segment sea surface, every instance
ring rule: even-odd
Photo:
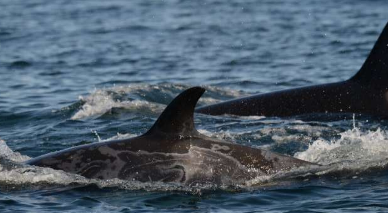
[[[235,143],[274,151],[327,166],[325,171],[296,171],[258,178],[241,185],[219,187],[214,185],[191,187],[178,184],[148,183],[116,180],[94,180],[52,169],[26,166],[23,161],[47,153],[82,144],[97,143],[101,141],[138,136],[148,130],[168,103],[179,93],[192,86],[203,86],[207,91],[197,104],[201,106],[248,95],[297,87],[345,80],[356,74],[388,20],[388,2],[384,0],[312,0],[308,1],[292,0],[112,0],[108,1],[86,0],[0,0],[0,212],[245,212],[388,212],[388,121],[361,115],[296,116],[284,118],[250,116],[246,117],[195,115],[196,128],[203,134]]]

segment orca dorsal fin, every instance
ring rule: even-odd
[[[357,81],[366,84],[377,84],[377,86],[381,86],[381,82],[384,86],[388,86],[388,23],[387,23],[366,60],[359,71],[349,80]]]
[[[175,98],[165,109],[151,128],[146,134],[158,133],[171,134],[177,134],[181,136],[190,136],[198,134],[194,124],[194,110],[197,102],[202,95],[205,91],[205,89],[200,87],[193,87],[184,91]]]

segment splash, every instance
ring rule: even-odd
[[[17,152],[14,152],[9,148],[4,140],[0,139],[0,157],[6,159],[16,162],[22,162],[30,159],[30,157],[21,154]]]
[[[116,108],[124,109],[129,111],[156,114],[160,113],[165,108],[165,104],[172,100],[176,95],[189,87],[189,86],[166,84],[157,85],[141,84],[133,84],[135,85],[123,86],[115,86],[110,88],[96,89],[89,95],[85,97],[81,96],[78,98],[84,103],[79,111],[78,111],[70,118],[73,120],[78,120],[98,117]],[[241,96],[242,93],[234,90],[222,89],[208,85],[206,88],[211,97],[207,96],[200,99],[199,104],[213,104],[219,102],[223,98],[232,98]],[[167,100],[161,103],[156,103],[155,100],[161,100],[160,96]]]
[[[80,96],[79,99],[85,102],[80,110],[74,114],[71,118],[73,120],[77,120],[89,118],[94,118],[102,115],[108,112],[114,108],[120,108],[133,111],[137,111],[144,110],[148,111],[152,113],[159,112],[164,108],[161,105],[148,102],[149,101],[135,100],[126,100],[122,101],[115,98],[113,94],[121,93],[120,88],[114,88],[110,90],[103,89],[97,90],[87,97]],[[112,93],[113,90],[116,93]]]
[[[374,131],[369,130],[367,131],[363,131],[356,127],[352,129],[339,134],[340,138],[331,140],[319,139],[313,142],[306,151],[296,153],[294,157],[304,160],[317,163],[322,165],[326,165],[343,162],[354,162],[355,165],[365,165],[369,162],[386,161],[388,154],[388,132],[384,131],[379,128]]]
[[[368,130],[362,131],[354,125],[353,129],[339,133],[339,138],[330,140],[321,139],[315,140],[306,151],[298,152],[293,156],[299,159],[315,163],[318,165],[296,168],[286,171],[281,171],[273,175],[266,175],[254,178],[254,179],[247,181],[247,186],[253,186],[273,184],[281,184],[286,181],[295,178],[306,181],[312,176],[329,177],[338,177],[355,179],[362,178],[362,175],[371,171],[381,170],[387,168],[388,162],[387,153],[388,155],[388,132],[380,129],[374,130]]]

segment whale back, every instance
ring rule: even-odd
[[[388,87],[388,23],[387,23],[375,44],[369,55],[360,69],[349,81],[355,81],[364,84],[374,86],[383,87],[384,89]]]

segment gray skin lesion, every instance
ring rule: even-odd
[[[188,185],[199,183],[224,184],[243,184],[247,181],[260,176],[273,174],[279,171],[312,164],[301,160],[268,151],[226,142],[207,137],[198,133],[194,126],[193,116],[194,106],[205,90],[196,86],[183,92],[179,95],[169,104],[149,131],[139,137],[79,146],[44,155],[30,160],[26,163],[31,165],[47,167],[81,175],[87,178],[106,179],[118,178],[125,180],[163,182],[178,182]]]
[[[70,150],[44,158],[34,164],[40,166],[45,166],[81,175],[88,178],[105,179],[110,179],[117,178],[125,180],[146,182],[150,181],[157,182],[179,182],[188,185],[199,183],[226,184],[241,184],[256,177],[271,174],[300,165],[302,165],[306,162],[294,158],[273,153],[269,151],[261,150],[207,138],[191,137],[192,138],[183,139],[178,142],[174,141],[162,143],[158,143],[152,138],[130,141],[126,143],[114,143],[91,146],[87,148]],[[143,146],[145,140],[156,146]]]

